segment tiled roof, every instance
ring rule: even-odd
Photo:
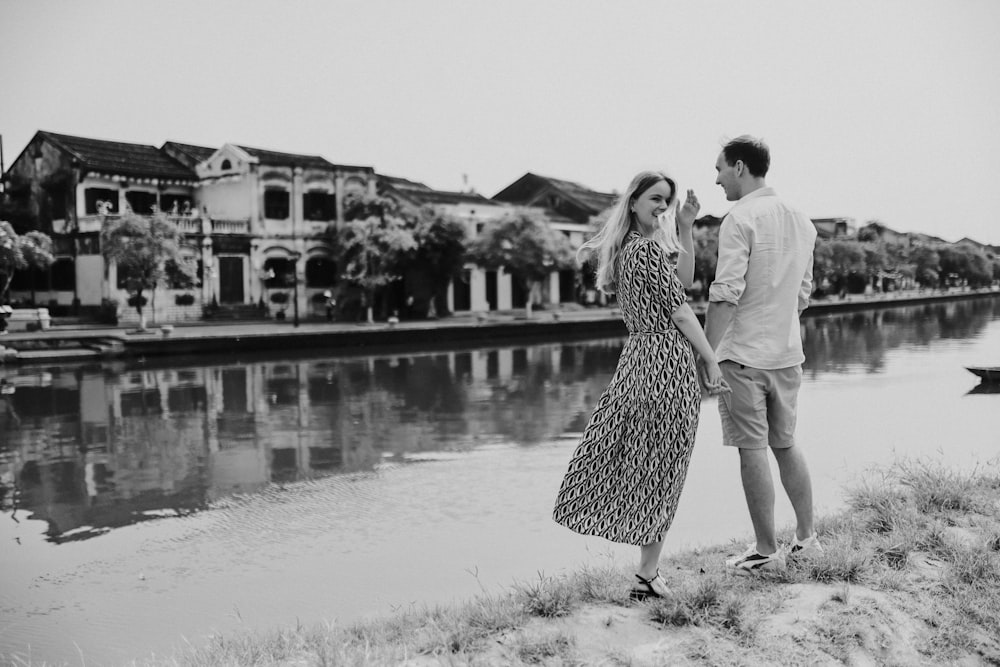
[[[540,176],[545,180],[564,193],[591,209],[594,213],[598,213],[613,205],[617,199],[616,195],[598,192],[576,183],[555,178]]]
[[[205,147],[177,142],[169,141],[164,143],[162,149],[186,165],[191,168],[207,159],[216,152],[216,148]]]
[[[312,169],[358,171],[370,173],[374,173],[374,168],[366,166],[333,164],[321,156],[313,155],[294,154],[268,150],[239,145],[238,147],[259,160],[262,165],[297,167]]]
[[[184,180],[197,180],[194,172],[155,146],[111,141],[71,136],[39,130],[37,134],[78,160],[82,168],[106,174]]]
[[[427,203],[452,204],[460,203],[483,204],[492,204],[492,201],[477,193],[454,192],[448,191],[429,190],[427,191],[414,191],[414,194],[419,197]]]
[[[378,178],[381,183],[387,185],[401,194],[421,204],[453,204],[460,203],[483,204],[493,204],[497,203],[479,194],[472,192],[459,192],[435,190],[424,184],[406,179],[379,174]]]
[[[297,167],[327,170],[331,170],[336,166],[320,156],[287,153],[268,150],[239,145],[238,147],[259,160],[262,165]]]
[[[538,194],[546,188],[555,189],[568,199],[575,203],[588,214],[593,215],[602,211],[613,205],[617,197],[613,194],[597,192],[574,182],[539,175],[529,172],[499,192],[492,198],[498,200],[524,204],[534,202]]]
[[[381,174],[376,174],[379,181],[399,191],[408,193],[413,192],[425,192],[432,191],[430,187],[422,183],[399,177],[394,177]]]

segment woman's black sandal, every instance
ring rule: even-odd
[[[655,575],[648,579],[644,578],[638,574],[635,575],[639,581],[643,588],[638,588],[634,587],[630,589],[629,595],[630,599],[640,601],[644,600],[651,597],[659,598],[663,596],[656,591],[652,585],[653,581],[659,578],[662,580],[658,568]],[[665,581],[664,588],[666,588]]]

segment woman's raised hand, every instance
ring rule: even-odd
[[[700,209],[700,204],[693,190],[688,188],[686,198],[677,215],[677,222],[683,227],[689,227],[693,226],[694,221]]]

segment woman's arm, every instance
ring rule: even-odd
[[[705,387],[712,394],[730,390],[722,377],[714,351],[707,338],[697,317],[689,305],[685,302],[671,314],[671,318],[677,328],[691,343],[693,348],[700,358],[705,370]]]
[[[678,235],[678,239],[684,251],[679,253],[677,261],[677,274],[684,288],[689,290],[693,283],[695,259],[693,236],[693,223],[701,206],[692,189],[688,189],[685,203],[680,208],[676,216]]]

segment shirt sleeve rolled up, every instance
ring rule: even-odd
[[[718,258],[716,276],[709,290],[709,302],[727,302],[737,306],[746,286],[746,275],[750,251],[750,244],[746,229],[741,227],[731,215],[725,219],[720,227]]]

